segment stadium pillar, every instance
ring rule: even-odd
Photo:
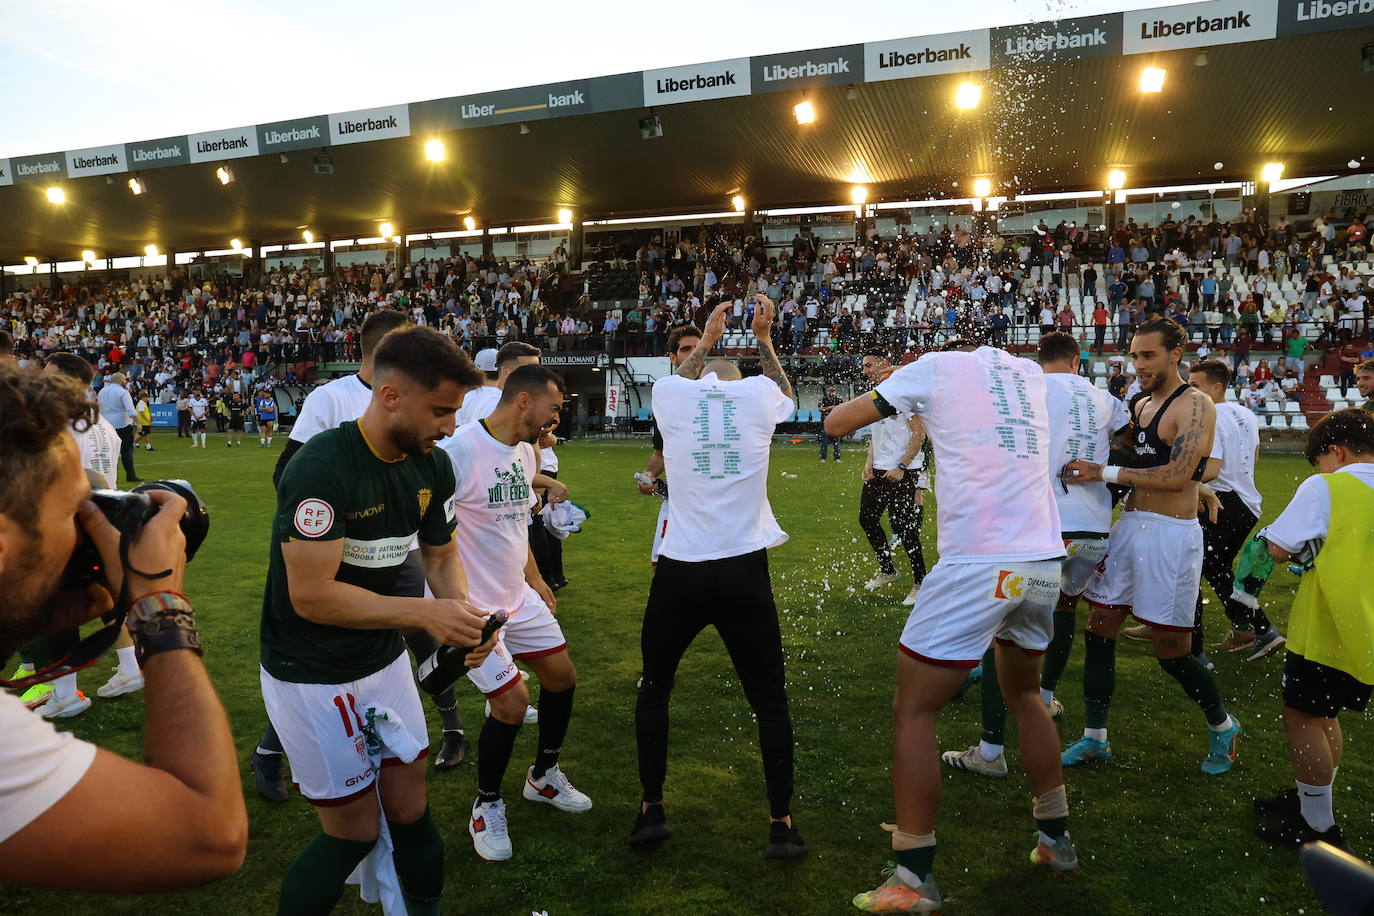
[[[398,271],[404,271],[409,265],[409,249],[408,244],[404,240],[400,243],[395,245],[395,258]]]
[[[262,260],[261,250],[262,244],[259,240],[250,240],[250,254],[244,258],[243,273],[243,283],[245,288],[253,288],[260,284]]]
[[[335,262],[334,253],[332,247],[332,239],[328,234],[324,238],[323,268],[327,277],[333,277]]]
[[[9,294],[8,283],[8,272],[0,268],[0,301],[4,301],[8,299]]]
[[[493,248],[492,245],[492,238],[487,227],[484,226],[481,234],[482,255],[483,259],[488,259],[492,257]]]
[[[743,216],[743,234],[747,237],[752,235],[756,232],[757,218],[757,213],[752,207],[745,210]]]
[[[58,272],[57,262],[55,258],[49,260],[50,286],[50,291],[55,294],[60,290],[60,278]]]
[[[1270,208],[1270,189],[1268,181],[1255,182],[1252,203],[1255,214],[1254,221],[1261,226],[1267,226],[1269,222]]]
[[[1117,226],[1124,222],[1122,217],[1123,211],[1123,204],[1117,202],[1115,195],[1111,194],[1107,199],[1105,207],[1105,222],[1108,234],[1114,232]]]
[[[570,234],[568,250],[569,263],[574,264],[580,264],[583,258],[585,239],[585,231],[580,221],[574,221]]]

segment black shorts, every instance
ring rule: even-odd
[[[1291,651],[1286,654],[1283,677],[1283,701],[1285,706],[1317,717],[1334,718],[1343,708],[1358,712],[1364,712],[1374,690],[1374,686],[1363,683],[1344,671],[1311,661]]]
[[[203,419],[192,419],[190,427],[192,431],[204,431],[206,428],[206,419],[202,418]]]
[[[150,435],[152,428],[149,424],[145,426],[140,426],[138,429],[138,434],[143,436]]]
[[[245,427],[244,419],[241,417],[230,417],[228,421],[228,430],[243,431]]]

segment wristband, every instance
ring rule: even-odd
[[[907,465],[903,462],[899,462],[897,466],[898,469],[904,472],[908,469]]]
[[[130,603],[129,616],[134,622],[141,622],[163,613],[188,613],[193,615],[193,610],[189,601],[184,594],[173,591],[160,591],[146,594]]]
[[[1103,481],[1110,484],[1117,484],[1118,482],[1121,467],[1108,465],[1103,467],[1101,474]]]

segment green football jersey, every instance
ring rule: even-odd
[[[335,579],[381,595],[391,595],[414,538],[437,547],[450,542],[455,528],[453,467],[446,453],[437,449],[424,456],[408,456],[396,461],[383,460],[373,450],[355,421],[313,436],[290,460],[280,479],[260,633],[262,666],[272,677],[289,682],[338,684],[362,678],[390,664],[404,649],[399,629],[355,629],[314,623],[297,614],[291,603],[281,544],[299,540],[343,540],[343,555]]]

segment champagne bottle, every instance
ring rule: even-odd
[[[468,653],[475,647],[442,645],[435,653],[419,665],[417,672],[419,687],[430,695],[438,695],[450,687],[466,674],[467,668],[465,662]],[[508,619],[507,611],[498,611],[488,617],[483,627],[481,642],[485,643]]]

